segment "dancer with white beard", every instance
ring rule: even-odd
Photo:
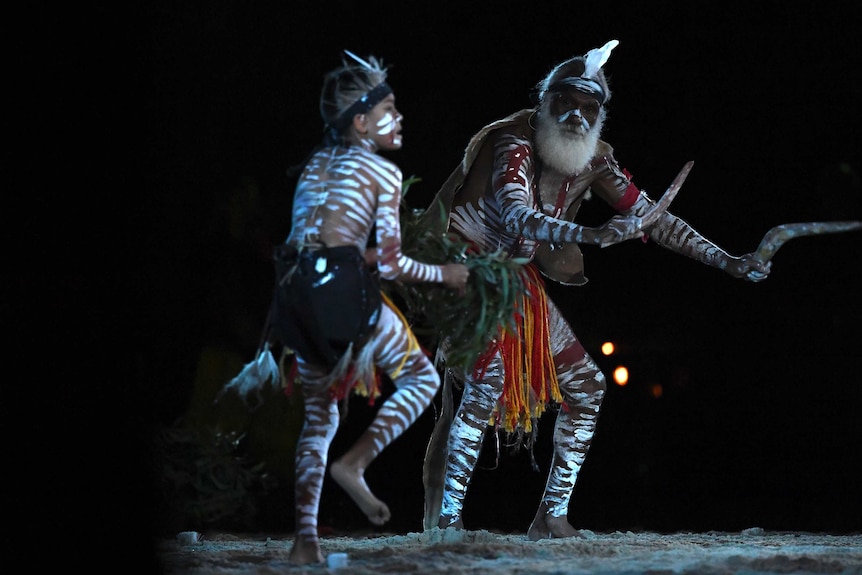
[[[611,93],[602,69],[618,42],[614,41],[557,65],[537,86],[538,104],[485,127],[471,139],[462,161],[435,198],[448,212],[448,229],[486,253],[498,251],[529,262],[524,268],[532,280],[516,314],[517,334],[502,330],[470,374],[447,367],[444,382],[463,382],[463,396],[455,417],[444,414],[439,418],[426,453],[424,476],[426,491],[425,528],[463,528],[462,507],[488,425],[497,425],[529,443],[535,424],[547,407],[559,406],[553,437],[553,458],[541,503],[527,532],[530,540],[577,536],[567,517],[570,498],[593,437],[607,380],[553,302],[546,297],[542,277],[570,286],[586,283],[579,243],[604,246],[644,236],[673,251],[752,282],[766,279],[770,266],[749,255],[734,258],[677,217],[667,212],[634,185],[631,176],[616,163],[611,146],[599,138]],[[573,221],[587,192],[604,200],[620,214],[597,228],[581,226]],[[425,213],[437,215],[435,203]],[[440,354],[445,358],[445,341]]]

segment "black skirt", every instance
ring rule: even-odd
[[[325,247],[299,252],[293,247],[281,245],[274,250],[276,282],[271,322],[275,335],[306,362],[331,368],[335,366],[352,342],[355,353],[365,344],[379,321],[382,298],[377,275],[368,267],[360,250],[354,246]]]

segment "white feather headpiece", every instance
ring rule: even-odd
[[[585,70],[582,77],[594,79],[602,67],[608,60],[612,50],[619,44],[619,40],[610,40],[605,45],[600,48],[595,48],[589,51],[585,56]]]
[[[610,97],[610,91],[603,72],[602,67],[608,60],[613,49],[619,44],[619,40],[610,40],[600,48],[594,48],[582,56],[577,56],[559,64],[537,85],[538,100],[542,101],[548,91],[571,87],[592,95],[602,104],[606,103]]]

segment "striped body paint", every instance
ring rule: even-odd
[[[363,470],[395,439],[414,423],[431,402],[439,387],[439,375],[428,358],[418,346],[399,316],[385,304],[382,309],[381,318],[370,341],[365,346],[362,353],[372,357],[375,365],[390,377],[396,389],[381,405],[374,420],[357,443],[367,446],[361,457]],[[298,358],[298,371],[302,383],[305,411],[305,417],[296,452],[296,479],[295,487],[297,536],[307,537],[316,540],[318,536],[318,512],[329,447],[339,425],[339,409],[330,389],[331,381],[328,371],[307,363]]]
[[[354,245],[364,251],[372,229],[376,224],[378,265],[381,276],[386,279],[402,278],[417,281],[442,282],[442,266],[421,263],[408,257],[401,252],[401,236],[399,214],[401,198],[402,172],[393,162],[357,146],[323,148],[311,158],[304,171],[296,191],[291,232],[286,242],[297,247],[321,245],[331,246]]]
[[[595,432],[600,406],[606,390],[606,379],[590,356],[586,352],[555,305],[549,301],[549,321],[554,365],[565,407],[559,411],[554,428],[554,456],[542,501],[554,517],[565,517],[577,477]],[[449,433],[447,463],[439,527],[461,526],[461,517],[465,498],[482,445],[485,430],[503,392],[505,374],[502,369],[502,359],[498,353],[490,363],[483,377],[477,380],[468,375],[464,379],[464,390],[459,408]]]
[[[605,245],[595,228],[589,228],[573,223],[579,208],[589,192],[617,211],[622,219],[604,225],[619,225],[619,238],[631,233],[630,223],[642,218],[650,224],[642,228],[655,243],[719,269],[725,269],[733,258],[668,211],[657,217],[651,211],[656,203],[635,186],[630,175],[617,164],[609,145],[599,139],[591,159],[577,173],[564,173],[545,162],[538,168],[533,127],[529,122],[530,109],[498,128],[487,132],[483,142],[470,141],[474,161],[460,193],[455,195],[450,208],[449,228],[488,252],[500,250],[512,257],[534,260],[539,247],[586,243]],[[539,508],[527,534],[533,539],[576,535],[567,518],[568,507],[580,471],[592,441],[606,389],[606,379],[553,302],[548,302],[549,336],[555,370],[563,400],[554,424],[552,462]],[[459,375],[464,382],[462,398],[449,429],[442,493],[434,492],[426,501],[441,501],[437,527],[462,527],[462,510],[486,430],[503,391],[505,375],[499,355],[492,360],[482,379]],[[435,512],[426,510],[426,528]],[[554,117],[554,121],[572,121],[567,115]],[[435,476],[434,469],[426,469],[426,476]]]
[[[300,250],[315,247],[353,245],[365,252],[373,228],[376,232],[377,265],[381,277],[392,280],[443,282],[442,267],[413,260],[402,253],[399,213],[401,197],[402,173],[394,163],[374,153],[364,141],[362,145],[326,147],[314,154],[306,165],[296,188],[291,232],[286,242]],[[330,474],[375,525],[384,524],[390,517],[388,506],[371,492],[364,480],[364,471],[387,446],[413,424],[431,402],[440,385],[439,374],[418,344],[405,320],[395,309],[384,303],[377,325],[368,342],[354,354],[353,364],[359,373],[373,373],[375,367],[387,375],[396,390],[383,402],[369,427],[340,459],[330,465]],[[332,391],[333,377],[329,369],[306,362],[302,357],[296,357],[305,408],[304,422],[296,448],[295,512],[297,536],[290,558],[300,563],[317,562],[321,559],[318,530],[318,512],[330,445],[340,423],[338,404]],[[377,128],[391,131],[395,120],[391,117]]]

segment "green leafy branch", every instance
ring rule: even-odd
[[[437,283],[418,283],[384,282],[384,289],[403,303],[402,310],[408,318],[416,335],[437,344],[448,337],[447,365],[470,370],[502,328],[514,328],[514,315],[520,306],[520,298],[526,290],[527,277],[523,269],[527,259],[509,258],[502,250],[484,254],[455,233],[439,231],[447,228],[448,214],[443,206],[438,205],[427,208],[439,210],[439,219],[427,218],[425,210],[409,208],[403,201],[409,186],[421,180],[414,177],[404,181],[401,212],[402,250],[404,254],[423,263],[440,264],[451,262],[462,262],[470,269],[470,276],[464,294]]]

